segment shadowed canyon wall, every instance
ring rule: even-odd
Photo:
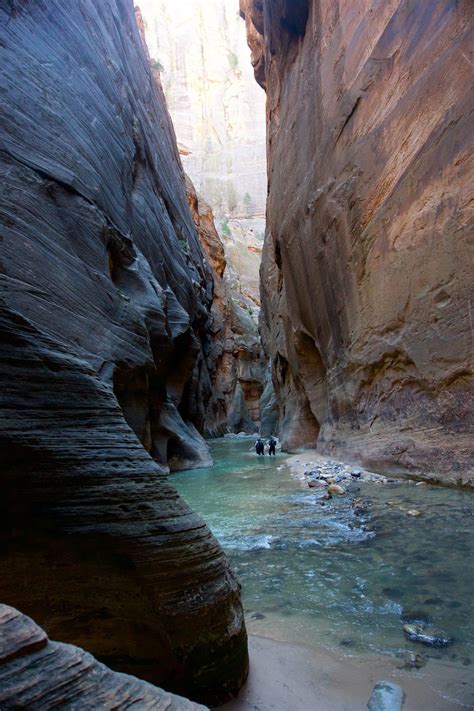
[[[267,136],[269,187],[267,226],[262,268],[262,335],[271,363],[284,447],[289,450],[310,446],[387,471],[410,470],[428,479],[473,485],[472,432],[472,319],[471,315],[472,275],[468,239],[472,234],[472,168],[473,4],[467,0],[433,2],[404,0],[346,2],[323,0],[241,0],[256,79],[267,90]]]
[[[203,254],[187,201],[184,176],[162,92],[151,74],[129,0],[0,3],[0,126],[1,336],[0,359],[1,396],[0,599],[32,615],[53,637],[80,645],[110,665],[214,704],[236,692],[247,671],[246,637],[238,585],[221,550],[204,523],[181,501],[166,479],[166,471],[210,462],[204,439],[206,411],[213,411],[213,316],[214,284],[212,271]]]
[[[62,708],[89,709],[121,709],[135,706],[144,711],[205,711],[206,707],[194,703],[182,697],[167,693],[155,686],[126,674],[113,672],[82,649],[74,646],[50,641],[45,632],[30,619],[13,608],[0,603],[0,702],[2,709]]]

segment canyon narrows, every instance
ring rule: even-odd
[[[180,499],[165,477],[168,467],[179,469],[211,463],[202,434],[221,408],[214,387],[215,363],[221,348],[213,329],[214,276],[201,247],[187,200],[185,181],[163,95],[151,72],[129,0],[76,1],[68,3],[0,3],[1,112],[0,117],[0,206],[2,281],[1,320],[1,460],[2,492],[0,512],[1,565],[0,600],[30,615],[55,639],[80,645],[111,666],[213,704],[234,695],[246,676],[248,663],[245,629],[238,584],[221,549],[202,520]]]
[[[256,79],[267,91],[267,133],[269,189],[266,234],[262,266],[262,338],[272,364],[273,383],[278,397],[283,445],[288,450],[317,446],[322,451],[385,471],[411,471],[425,478],[452,484],[474,485],[472,446],[472,273],[468,240],[472,235],[472,77],[473,7],[470,1],[410,2],[405,0],[340,2],[329,0],[240,0],[241,12],[246,21]]]
[[[466,0],[145,0],[135,8],[132,0],[0,0],[0,707],[66,707],[195,709],[227,703],[236,711],[364,708],[375,678],[402,682],[412,708],[461,709],[472,701],[473,615],[469,562],[473,556],[472,266],[468,258],[472,237],[473,3]]]

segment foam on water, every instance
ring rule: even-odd
[[[454,664],[468,665],[474,657],[474,616],[472,586],[472,563],[474,555],[474,496],[472,492],[434,487],[395,486],[354,483],[352,494],[321,503],[321,492],[294,479],[284,464],[284,456],[257,458],[249,449],[253,442],[239,439],[215,440],[211,448],[216,467],[173,475],[172,480],[191,507],[203,516],[229,556],[241,582],[245,609],[260,614],[246,617],[250,632],[269,635],[284,641],[321,644],[353,654],[372,652],[393,655],[401,650],[421,651],[418,646],[404,639],[401,616],[404,611],[423,609],[435,624],[457,640],[451,648],[427,651]],[[355,517],[350,499],[362,496],[370,505],[367,514]],[[423,511],[419,518],[410,518],[405,512],[412,507]]]

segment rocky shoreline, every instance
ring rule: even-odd
[[[378,485],[395,485],[427,486],[426,482],[407,478],[394,478],[372,472],[366,469],[323,457],[314,450],[310,450],[303,453],[289,457],[285,462],[293,477],[311,489],[321,489],[321,504],[335,496],[353,495],[352,507],[355,514],[359,515],[367,512],[368,502],[358,496],[359,490],[357,483],[372,483]],[[422,510],[400,506],[395,502],[387,501],[387,505],[392,506],[412,517],[418,517],[422,515]]]

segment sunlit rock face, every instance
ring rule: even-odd
[[[469,0],[413,3],[402,0],[343,2],[320,0],[241,0],[256,78],[267,90],[269,194],[262,271],[262,334],[271,359],[280,412],[280,425],[286,449],[312,446],[384,470],[409,469],[425,477],[452,483],[473,483],[473,465],[468,434],[472,414],[470,356],[472,326],[468,299],[472,291],[472,272],[468,258],[469,196],[473,189],[470,149],[472,99],[466,89],[472,82],[472,5]]]
[[[0,429],[2,493],[0,500],[0,567],[0,599],[32,615],[53,637],[83,646],[115,669],[129,672],[214,704],[238,690],[247,670],[246,638],[238,585],[220,548],[203,522],[182,502],[164,477],[169,465],[176,469],[210,462],[202,432],[207,406],[214,396],[205,353],[212,347],[213,280],[188,207],[183,173],[162,92],[153,79],[140,39],[131,3],[126,0],[0,4],[0,206],[2,282],[0,367],[2,415]]]
[[[259,414],[254,402],[263,386],[263,365],[255,355],[255,345],[258,341],[258,317],[260,305],[259,271],[263,241],[266,193],[265,120],[265,94],[254,81],[245,34],[245,24],[240,17],[237,0],[190,0],[184,3],[176,3],[172,0],[141,0],[140,5],[151,62],[164,89],[177,137],[183,164],[198,193],[210,205],[225,252],[226,267],[223,279],[234,306],[232,315],[242,333],[239,363],[227,363],[231,371],[240,372],[243,360],[253,361],[251,379],[255,377],[259,363],[258,387],[240,388],[237,378],[231,386],[232,412],[228,423],[231,430],[240,428],[252,431]],[[253,412],[250,420],[244,410]]]
[[[218,436],[228,432],[256,432],[260,424],[260,398],[263,388],[263,377],[265,364],[254,314],[238,293],[238,278],[228,274],[228,265],[223,244],[217,232],[211,207],[196,192],[188,177],[187,184],[188,200],[199,237],[214,274],[214,287],[212,307],[212,336],[211,347],[205,352],[208,369],[212,376],[211,385],[213,396],[208,402],[205,414],[205,433],[210,436]]]

